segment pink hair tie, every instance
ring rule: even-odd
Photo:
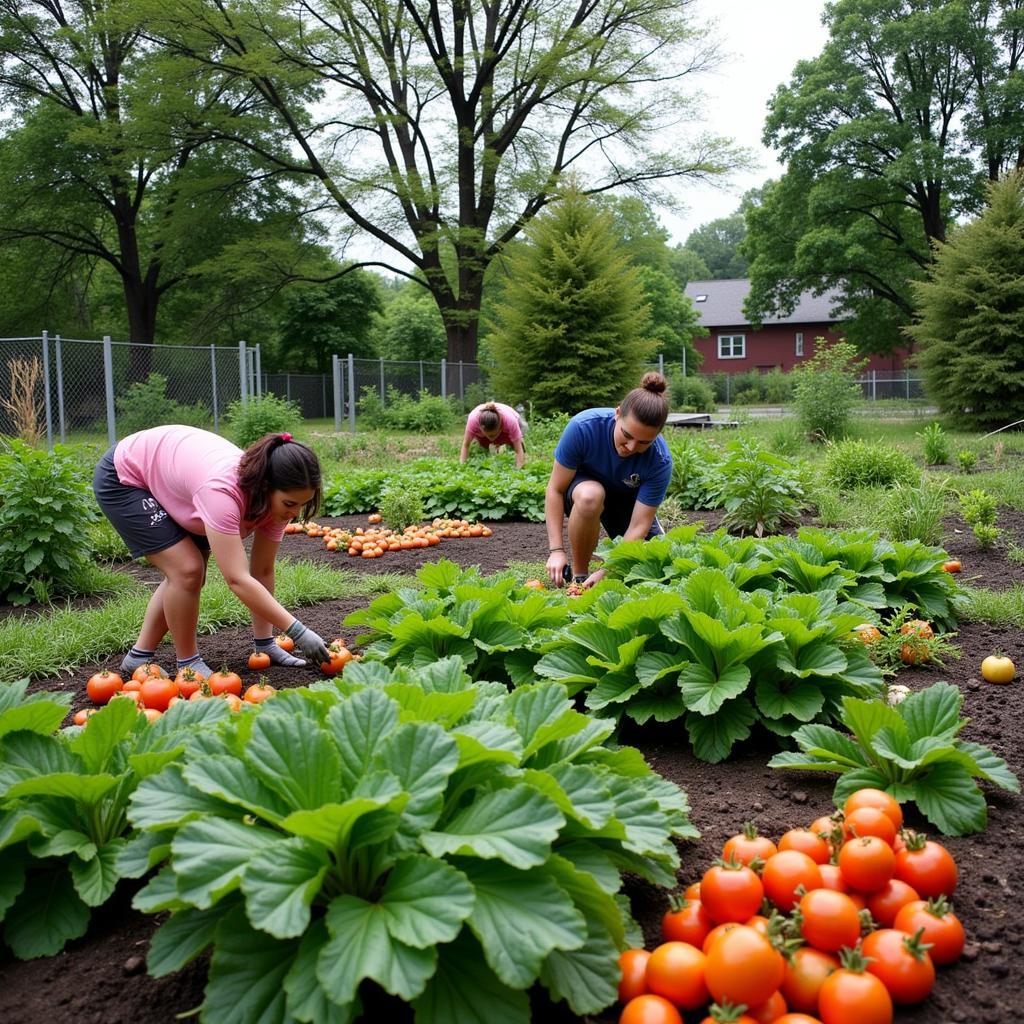
[[[293,440],[292,434],[286,432],[281,434],[280,435],[280,439],[284,442],[289,442]]]

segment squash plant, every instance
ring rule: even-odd
[[[577,1014],[594,1013],[615,1001],[618,953],[638,937],[619,886],[626,869],[661,885],[673,885],[679,861],[673,837],[695,837],[684,792],[650,770],[637,750],[605,746],[613,725],[574,711],[563,687],[549,681],[508,692],[503,683],[471,681],[457,657],[423,667],[393,669],[367,661],[347,667],[344,678],[281,693],[249,715],[235,716],[205,739],[202,754],[168,766],[143,782],[132,798],[129,817],[142,834],[136,842],[167,862],[134,900],[143,911],[171,913],[153,937],[147,964],[156,977],[175,971],[213,947],[201,1021],[218,1022],[352,1021],[360,1012],[360,987],[370,981],[412,1005],[420,1024],[530,1020],[527,990],[538,981]]]
[[[199,728],[229,714],[224,702],[182,703],[150,726],[133,702],[115,699],[88,719],[87,725],[57,731],[68,710],[70,694],[38,694],[26,697],[27,679],[0,687],[0,912],[4,940],[19,959],[57,954],[68,941],[85,933],[92,908],[107,902],[122,877],[133,870],[129,861],[122,860],[130,827],[125,814],[129,798],[141,781],[177,759],[194,739]]]

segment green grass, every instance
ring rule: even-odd
[[[123,586],[117,596],[94,609],[68,609],[32,616],[13,616],[0,623],[0,681],[51,676],[129,648],[135,639],[151,592],[138,583]],[[347,569],[336,570],[312,563],[280,561],[276,569],[276,596],[285,607],[298,607],[341,597],[372,596],[405,583],[407,578],[397,574],[364,575]],[[211,566],[208,581],[203,591],[198,630],[201,635],[250,621],[250,613],[228,588],[215,566]]]
[[[983,588],[966,588],[968,600],[962,617],[968,621],[983,621],[991,624],[1024,628],[1024,584],[1016,583],[1008,590],[995,591]]]

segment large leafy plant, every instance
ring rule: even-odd
[[[727,456],[715,469],[715,482],[709,493],[711,504],[725,508],[724,526],[736,532],[760,536],[777,533],[782,527],[791,525],[798,520],[804,496],[797,468],[790,460],[771,453],[752,443],[733,442],[727,446]]]
[[[171,973],[213,947],[202,1021],[349,1021],[360,1013],[360,987],[368,981],[411,1003],[421,1024],[530,1020],[527,990],[538,981],[577,1014],[596,1012],[616,1000],[617,953],[637,936],[619,886],[625,869],[659,884],[674,884],[678,855],[672,838],[694,836],[684,792],[652,772],[636,750],[604,746],[612,726],[575,711],[561,686],[549,682],[508,691],[503,684],[471,681],[456,657],[419,669],[390,670],[379,663],[352,664],[342,679],[280,694],[254,714],[234,716],[204,741],[202,752],[145,780],[132,798],[129,818],[142,832],[138,847],[167,862],[134,901],[142,910],[171,913],[153,937],[148,962],[153,975]]]
[[[960,717],[963,698],[957,687],[942,681],[912,694],[893,708],[882,702],[844,697],[841,720],[848,733],[823,725],[805,725],[792,734],[799,750],[780,753],[769,762],[770,767],[839,773],[834,798],[839,806],[857,788],[870,787],[886,790],[900,802],[914,802],[927,819],[947,835],[961,835],[984,830],[987,820],[987,800],[974,779],[981,779],[1015,793],[1021,792],[1019,782],[1003,760],[983,745],[958,739],[958,734],[968,720]]]
[[[85,933],[92,908],[106,903],[123,875],[144,872],[147,866],[143,850],[126,857],[129,827],[125,812],[130,797],[142,780],[178,758],[198,734],[197,726],[229,713],[223,701],[177,705],[151,727],[132,701],[114,700],[90,718],[86,727],[70,727],[56,732],[67,712],[70,694],[25,695],[27,680],[0,687],[0,912],[6,944],[22,959],[57,954],[68,941]]]

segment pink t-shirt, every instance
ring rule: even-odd
[[[500,432],[493,441],[485,435],[480,424],[480,414],[484,406],[480,405],[473,409],[467,419],[467,432],[485,448],[493,444],[497,446],[509,444],[522,439],[522,433],[517,412],[509,406],[501,403],[494,403],[499,415],[501,426]]]
[[[285,524],[275,521],[269,511],[257,520],[243,519],[246,501],[237,479],[238,464],[243,453],[237,446],[216,434],[195,428],[177,425],[168,425],[140,431],[119,441],[114,452],[115,467],[121,484],[146,489],[158,500],[172,519],[190,533],[206,536],[207,526],[220,533],[237,534],[244,539],[256,529],[269,539],[279,541],[283,537]]]

